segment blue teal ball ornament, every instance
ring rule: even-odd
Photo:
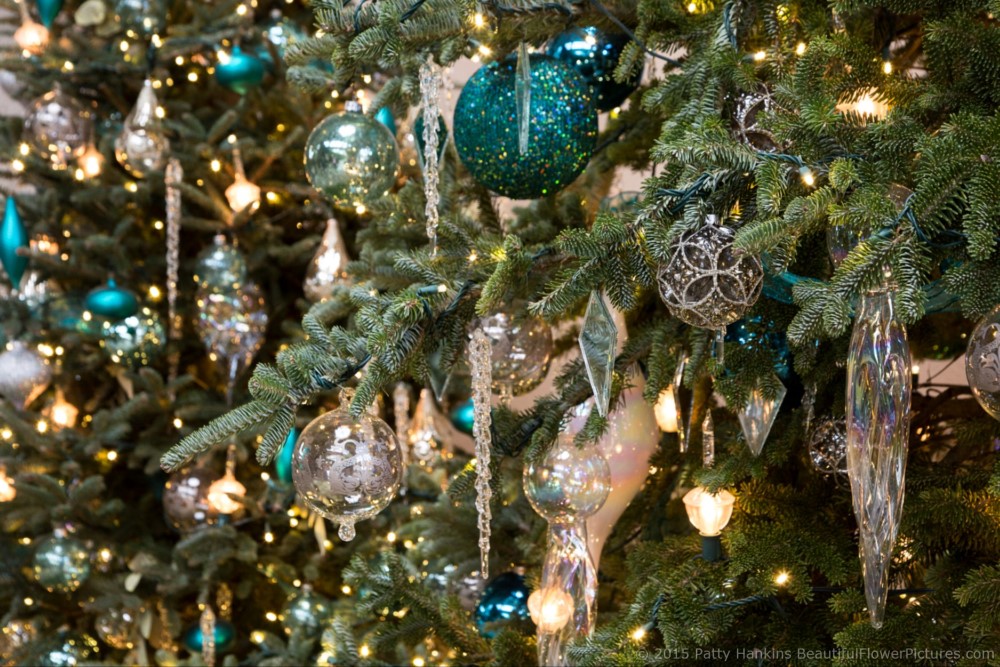
[[[34,554],[33,569],[37,582],[49,592],[70,593],[78,589],[89,578],[91,571],[90,554],[82,542],[60,531],[38,544]]]
[[[791,373],[791,355],[786,337],[782,332],[777,331],[773,322],[765,321],[761,316],[752,316],[735,321],[726,327],[725,343],[735,343],[747,349],[754,350],[762,347],[771,351],[774,359],[774,366],[775,372],[781,380],[787,381]]]
[[[254,54],[243,51],[240,46],[234,46],[228,55],[220,55],[220,59],[215,68],[215,78],[218,83],[241,95],[260,85],[263,80],[265,69],[264,62]]]
[[[275,470],[277,478],[282,482],[288,484],[292,484],[292,460],[295,444],[298,439],[300,431],[297,427],[293,427],[288,434],[284,442],[275,459]]]
[[[28,264],[28,257],[18,253],[18,249],[27,249],[29,245],[28,233],[17,207],[14,196],[8,196],[6,201],[3,221],[0,230],[0,261],[12,285],[16,290],[20,285],[21,281]]]
[[[529,143],[527,152],[522,155],[519,146],[515,84],[517,64],[515,56],[482,67],[466,84],[459,98],[455,112],[453,129],[456,148],[463,163],[477,182],[498,194],[517,199],[532,199],[556,193],[571,183],[585,168],[594,150],[598,131],[596,110],[593,104],[593,92],[583,77],[571,66],[546,55],[531,54]]]
[[[451,410],[450,417],[451,423],[461,432],[469,435],[473,435],[474,418],[474,401],[470,398],[459,404]]]
[[[36,5],[40,21],[47,29],[51,29],[55,20],[62,8],[64,3],[63,0],[36,0]]]
[[[599,111],[609,111],[621,105],[638,86],[641,76],[641,70],[621,84],[614,79],[614,73],[622,53],[629,40],[624,34],[606,33],[595,27],[576,27],[562,33],[551,40],[546,47],[545,53],[575,68],[593,88],[596,96],[595,103]]]
[[[139,310],[139,304],[136,295],[130,290],[118,287],[115,280],[109,279],[106,285],[92,290],[87,296],[84,303],[86,309],[93,314],[108,320],[119,320],[133,315]]]
[[[530,592],[522,576],[514,572],[508,572],[495,577],[485,588],[475,609],[475,623],[481,635],[491,640],[502,628],[515,627],[525,622],[530,626],[530,617],[527,602]]]
[[[343,112],[329,116],[318,124],[308,138],[305,148],[305,169],[307,177],[312,186],[324,194],[338,208],[350,210],[362,210],[387,194],[394,185],[396,172],[399,162],[399,154],[394,135],[381,123],[364,115],[357,103],[348,103]]]
[[[233,624],[226,620],[216,619],[214,632],[215,640],[215,649],[217,653],[226,653],[231,649],[235,641],[236,630]],[[184,632],[183,639],[185,648],[194,653],[199,653],[203,650],[204,636],[199,622]]]

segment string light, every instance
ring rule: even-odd
[[[636,642],[641,642],[645,637],[647,633],[645,627],[640,626],[633,630],[631,634],[631,638]]]
[[[481,29],[486,25],[486,21],[484,15],[480,12],[475,12],[473,19],[473,23],[475,27]]]
[[[367,644],[363,644],[359,649],[359,653],[360,657],[365,658],[369,657],[370,653],[370,649]]]
[[[883,72],[887,75],[891,75],[893,71],[893,66],[891,62],[887,60],[883,62],[883,68],[882,66]]]
[[[246,487],[235,478],[235,446],[231,444],[227,451],[226,471],[223,477],[215,481],[210,485],[207,495],[208,504],[219,514],[229,515],[234,514],[244,506],[238,499],[246,496]]]
[[[782,570],[777,573],[774,579],[775,584],[779,586],[783,586],[789,582],[790,578],[790,574],[786,571]]]
[[[84,177],[89,179],[98,177],[102,173],[104,162],[104,158],[102,154],[93,143],[89,143],[87,147],[78,159],[79,171]]]
[[[673,385],[671,385],[661,391],[654,407],[654,416],[661,431],[668,433],[674,433],[678,432],[678,415]]]
[[[17,493],[13,478],[8,476],[5,469],[0,468],[0,502],[8,502],[15,499]]]
[[[572,597],[563,590],[552,587],[534,591],[527,600],[527,604],[531,617],[540,633],[549,634],[557,632],[565,626],[573,615],[574,607]]]
[[[765,60],[767,56],[766,52],[762,50],[753,53],[753,60],[756,62],[761,62]]]
[[[22,54],[26,57],[34,55],[38,55],[43,52],[49,41],[49,31],[45,26],[28,18],[26,21],[21,24],[14,34],[14,40],[22,50]]]
[[[49,410],[49,417],[53,424],[59,428],[66,428],[75,425],[78,414],[78,408],[66,400],[61,390],[57,390],[55,399]]]
[[[806,166],[802,166],[799,171],[801,180],[804,185],[808,187],[813,187],[815,184],[815,177],[812,171]]]
[[[709,537],[718,536],[731,518],[735,501],[735,496],[725,489],[713,494],[703,487],[699,486],[688,492],[683,499],[689,520],[702,536]]]
[[[795,51],[796,55],[801,56],[806,52],[807,46],[805,42],[800,41],[796,46]]]

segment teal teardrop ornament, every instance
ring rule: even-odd
[[[37,9],[41,23],[47,28],[51,29],[55,19],[63,7],[63,0],[37,0]]]
[[[288,484],[292,484],[292,457],[295,445],[298,439],[300,431],[297,427],[293,427],[286,438],[275,459],[275,469],[278,479],[282,482]]]
[[[474,417],[474,405],[471,398],[466,401],[457,405],[451,412],[450,417],[451,423],[461,432],[469,435],[473,435]]]
[[[2,227],[0,227],[0,260],[14,289],[18,288],[28,263],[28,257],[18,254],[18,248],[28,248],[28,233],[17,208],[14,196],[8,196],[6,203]]]
[[[227,652],[231,647],[234,642],[236,632],[233,624],[225,620],[216,620],[215,627],[215,648],[216,652],[221,653]],[[188,629],[184,635],[184,645],[188,650],[196,653],[200,653],[203,647],[204,637],[200,624],[196,624]]]
[[[86,309],[92,313],[106,319],[115,320],[120,320],[135,314],[139,308],[138,300],[135,294],[130,290],[118,287],[114,279],[109,279],[107,285],[96,288],[87,295],[85,302]]]
[[[245,94],[250,90],[260,85],[264,77],[265,69],[263,61],[255,55],[245,52],[238,46],[234,46],[229,54],[220,53],[219,61],[215,69],[215,78],[218,83],[240,94]]]
[[[375,119],[386,127],[395,136],[397,133],[397,128],[394,116],[391,109],[386,106],[382,106],[375,114]]]

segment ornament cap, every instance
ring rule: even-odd
[[[363,109],[362,105],[359,101],[353,100],[347,100],[344,105],[344,111],[352,113],[362,113]]]

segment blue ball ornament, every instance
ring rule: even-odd
[[[458,405],[451,411],[450,416],[451,423],[461,432],[469,435],[473,435],[474,419],[474,402],[470,397],[468,400]]]
[[[615,81],[614,74],[623,50],[630,40],[624,34],[607,34],[595,27],[577,27],[566,31],[552,39],[546,47],[545,53],[575,68],[594,89],[597,109],[601,111],[608,111],[620,106],[637,87],[641,77],[641,70],[624,83]]]
[[[776,359],[774,369],[779,378],[785,382],[789,379],[791,372],[791,356],[786,337],[783,333],[775,330],[774,322],[765,322],[761,316],[754,316],[741,319],[729,325],[726,330],[725,343],[735,343],[752,350],[762,345],[771,351]]]
[[[129,290],[118,287],[114,279],[109,279],[107,285],[96,288],[87,295],[84,305],[88,311],[103,318],[111,320],[120,320],[135,314],[139,308],[138,300],[135,294]]]
[[[477,182],[498,194],[517,199],[530,199],[554,194],[569,185],[585,168],[594,150],[597,137],[597,116],[593,101],[593,92],[582,76],[571,66],[543,54],[531,54],[529,149],[522,156],[519,146],[515,85],[517,62],[515,55],[483,67],[465,84],[456,106],[453,129],[456,148],[463,163]]]
[[[0,262],[5,270],[13,288],[18,288],[28,263],[28,257],[18,253],[18,249],[27,249],[29,245],[27,230],[17,208],[14,196],[8,196],[6,202],[4,216],[0,233]]]
[[[298,439],[300,431],[297,427],[293,427],[288,434],[283,444],[276,457],[274,462],[276,475],[281,482],[288,484],[292,484],[292,460],[295,444]]]
[[[215,78],[218,83],[240,94],[245,94],[250,90],[260,85],[264,77],[265,69],[263,61],[255,55],[244,51],[238,46],[233,46],[227,60],[221,58],[215,69]]]
[[[217,653],[224,653],[231,649],[234,642],[236,633],[235,626],[228,621],[217,618],[214,631],[215,641],[215,649]],[[191,652],[201,652],[203,647],[204,640],[204,636],[199,622],[188,629],[184,634],[183,638],[184,646]]]
[[[486,586],[475,610],[475,623],[481,635],[491,640],[501,629],[531,621],[527,603],[530,592],[522,576],[514,572],[507,572],[496,577]]]

